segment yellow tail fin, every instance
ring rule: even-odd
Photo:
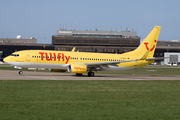
[[[146,54],[147,56],[147,58],[152,58],[154,54],[158,39],[161,27],[162,26],[155,26],[154,28],[146,38],[137,49],[131,52],[129,52],[133,55],[139,56],[140,58],[144,55]],[[148,53],[147,55],[147,51],[149,51]]]

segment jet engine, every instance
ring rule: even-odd
[[[70,66],[69,64],[68,71],[68,72],[73,73],[79,73],[80,74],[88,72],[87,71],[87,66],[85,65],[75,64],[71,64]]]

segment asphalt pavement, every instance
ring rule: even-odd
[[[165,76],[159,75],[122,75],[104,74],[95,74],[95,76],[93,77],[88,77],[87,74],[85,74],[81,76],[76,76],[75,74],[71,73],[65,73],[47,72],[41,72],[27,71],[23,71],[23,75],[19,75],[18,72],[19,71],[11,70],[0,70],[0,80],[180,80],[180,75]]]

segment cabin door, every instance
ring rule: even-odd
[[[31,56],[30,53],[26,53],[26,61],[30,61],[31,60]]]

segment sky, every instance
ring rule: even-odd
[[[38,43],[51,44],[53,35],[57,34],[57,30],[61,28],[66,27],[68,31],[71,28],[78,30],[95,30],[96,28],[99,30],[111,30],[115,31],[117,30],[121,30],[125,31],[127,26],[130,31],[134,29],[137,33],[137,36],[141,36],[141,39],[145,39],[146,37],[155,26],[161,26],[161,30],[159,40],[167,41],[180,39],[180,0],[0,0],[0,38],[16,38],[17,35],[21,35],[23,39],[24,38],[32,37],[36,38]]]

